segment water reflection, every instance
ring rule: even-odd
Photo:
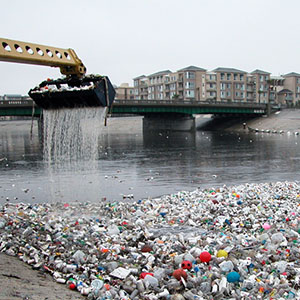
[[[118,124],[122,130],[113,130],[104,132],[100,137],[99,159],[92,162],[81,160],[51,164],[45,163],[42,158],[40,145],[37,132],[37,123],[34,127],[33,140],[30,139],[30,121],[0,122],[0,188],[1,202],[5,202],[7,197],[13,202],[15,197],[22,201],[38,202],[53,201],[100,201],[104,197],[111,201],[123,199],[123,195],[133,194],[135,199],[158,196],[162,194],[171,193],[181,190],[192,190],[198,187],[204,187],[234,184],[248,182],[263,182],[270,181],[299,180],[300,155],[298,142],[300,137],[275,134],[238,133],[222,132],[168,133],[161,132],[155,133],[150,132],[143,134],[139,126],[132,126],[128,123],[123,125],[121,118]]]

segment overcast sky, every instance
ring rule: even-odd
[[[64,48],[73,48],[88,69],[87,73],[107,75],[116,86],[126,82],[133,84],[133,78],[143,74],[148,75],[155,72],[168,69],[173,71],[192,65],[211,70],[218,67],[231,67],[250,72],[257,68],[270,72],[274,75],[285,74],[289,72],[300,72],[300,0],[94,0],[53,0],[49,1],[33,0],[0,0],[1,9],[0,28],[0,37]],[[47,78],[60,78],[59,68],[0,62],[0,95],[14,93],[26,95],[30,89]]]

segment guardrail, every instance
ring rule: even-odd
[[[30,98],[26,100],[0,100],[0,106],[3,107],[32,107],[33,105],[36,106],[35,104],[31,98]]]
[[[114,101],[114,105],[143,105],[147,106],[151,105],[151,106],[155,105],[160,106],[164,105],[181,106],[199,106],[203,105],[210,106],[214,106],[218,105],[223,106],[234,107],[238,106],[243,107],[260,108],[264,108],[268,105],[264,103],[252,103],[240,101],[234,101],[230,102],[226,101],[204,101],[182,100],[125,100],[115,99]]]

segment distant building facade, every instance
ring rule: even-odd
[[[116,92],[115,99],[131,100],[134,99],[134,88],[129,86],[129,84],[127,83],[123,83],[118,87],[114,87]]]
[[[170,100],[174,99],[181,100],[197,101],[236,102],[261,103],[278,103],[292,105],[300,104],[300,74],[294,72],[278,77],[272,77],[271,73],[257,69],[250,73],[237,69],[220,67],[208,72],[206,69],[194,66],[190,66],[174,72],[167,70],[157,72],[147,76],[144,75],[134,78],[133,98],[139,100]]]

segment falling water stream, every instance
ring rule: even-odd
[[[106,108],[102,107],[91,107],[87,108],[60,109],[54,110],[46,110],[43,112],[44,116],[44,121],[43,125],[44,131],[44,159],[50,163],[74,161],[80,160],[95,161],[98,157],[98,142],[104,123],[105,112]]]

